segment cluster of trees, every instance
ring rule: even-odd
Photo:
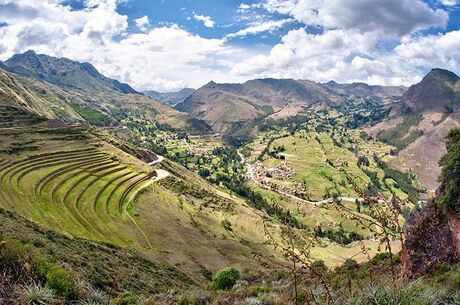
[[[378,139],[383,142],[396,147],[398,151],[403,149],[418,138],[423,135],[423,131],[419,130],[414,130],[410,132],[411,127],[418,126],[423,117],[422,114],[408,114],[403,116],[403,122],[392,128],[378,133],[377,136]]]
[[[269,215],[276,218],[284,224],[292,227],[301,229],[303,226],[297,219],[295,216],[293,216],[289,210],[286,210],[276,204],[272,204],[259,192],[255,191],[248,185],[243,177],[239,175],[235,175],[234,177],[226,179],[223,181],[221,181],[224,186],[246,199],[251,206],[257,209],[265,212]]]
[[[88,122],[92,125],[101,127],[108,126],[113,120],[111,117],[105,114],[100,111],[94,109],[94,108],[73,103],[72,106],[75,111],[80,115]]]
[[[413,185],[413,182],[415,178],[414,174],[409,173],[405,173],[390,167],[387,163],[382,160],[376,155],[374,155],[374,159],[376,163],[384,172],[384,176],[383,180],[390,178],[396,182],[394,186],[400,189],[408,195],[410,200],[414,203],[418,203],[419,193],[420,190]],[[387,185],[388,189],[390,187]]]
[[[365,238],[359,234],[358,233],[353,231],[351,232],[346,232],[340,224],[339,230],[336,231],[332,230],[323,230],[320,226],[316,227],[315,232],[314,232],[316,237],[323,238],[327,238],[332,241],[342,245],[348,245],[356,241],[362,240]]]

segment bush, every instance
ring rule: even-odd
[[[217,273],[217,275],[213,278],[212,287],[217,290],[228,290],[232,289],[236,282],[240,277],[240,274],[238,270],[233,267],[229,267],[229,268],[224,269]]]
[[[323,260],[316,260],[312,263],[311,267],[315,269],[318,272],[322,273],[327,272],[328,269]]]
[[[47,270],[45,275],[46,281],[49,287],[54,290],[57,294],[62,296],[68,299],[72,299],[76,297],[76,285],[71,275],[65,270],[59,267],[54,266]]]
[[[125,293],[114,300],[114,304],[119,305],[137,305],[139,302],[139,298],[137,295],[130,293]]]
[[[371,259],[371,263],[374,265],[378,265],[380,263],[389,259],[391,255],[387,252],[380,252],[382,253],[378,253]]]

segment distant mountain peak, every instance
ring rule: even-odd
[[[419,83],[414,85],[409,88],[402,98],[402,103],[396,108],[394,112],[396,115],[409,112],[417,113],[426,112],[424,111],[455,112],[460,110],[460,78],[454,73],[444,69],[437,68],[431,70]]]
[[[189,88],[184,88],[180,90],[172,92],[160,92],[153,90],[151,90],[143,91],[143,94],[157,101],[167,105],[174,106],[182,102],[192,94],[195,92],[195,89]]]
[[[455,73],[445,69],[437,68],[433,68],[425,77],[425,78],[434,77],[440,78],[447,81],[455,82],[459,80],[460,78]]]
[[[25,56],[35,56],[37,55],[35,51],[33,50],[29,50],[25,52],[21,55]],[[20,55],[22,54],[18,54]]]
[[[210,81],[206,84],[202,87],[213,87],[217,85],[217,83],[212,80]]]

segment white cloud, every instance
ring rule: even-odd
[[[460,2],[457,0],[439,0],[439,2],[446,6],[454,6],[458,4]]]
[[[376,31],[390,35],[404,35],[409,34],[418,30],[434,27],[445,27],[448,20],[448,14],[444,11],[439,9],[435,10],[431,8],[424,2],[420,0],[265,0],[264,7],[270,11],[290,15],[300,22],[309,25],[320,26],[329,29],[341,28],[342,29],[352,29],[361,32],[367,32]],[[443,0],[446,2],[450,2],[454,0]]]
[[[142,31],[144,32],[147,31],[148,27],[150,24],[150,22],[148,16],[144,16],[137,19],[135,19],[135,23],[138,28]]]
[[[228,43],[226,38],[218,39],[208,39],[189,32],[175,24],[151,25],[145,17],[132,21],[137,25],[147,27],[139,33],[128,32],[128,17],[118,13],[117,6],[121,0],[87,0],[85,9],[75,10],[62,4],[61,0],[36,1],[28,0],[0,0],[0,21],[7,23],[0,28],[0,59],[5,60],[14,54],[32,49],[39,53],[90,62],[103,74],[129,83],[139,90],[152,89],[163,91],[179,89],[185,86],[199,87],[211,80],[219,82],[237,82],[259,77],[284,77],[327,81],[332,79],[343,82],[363,81],[375,84],[412,84],[431,68],[440,67],[460,73],[460,30],[442,34],[423,36],[419,33],[400,35],[394,33],[405,33],[436,24],[428,22],[430,18],[441,14],[422,5],[405,6],[420,2],[415,0],[398,0],[405,5],[397,4],[400,9],[409,10],[407,19],[418,22],[400,21],[389,22],[391,15],[397,20],[399,15],[383,4],[382,0],[372,0],[382,10],[368,15],[389,14],[381,22],[382,29],[371,23],[367,29],[363,25],[368,23],[361,12],[351,13],[347,7],[341,11],[344,16],[348,16],[356,23],[344,22],[343,15],[331,20],[340,0],[317,1],[297,0],[266,0],[270,10],[292,16],[276,22],[264,22],[265,18],[253,19],[247,28],[229,35],[237,37],[275,30],[291,19],[309,24],[321,23],[324,27],[318,34],[309,33],[303,28],[292,30],[282,37],[280,43],[270,47],[254,45],[244,48]],[[302,4],[321,5],[313,21],[309,21],[301,14],[312,13],[300,9]],[[347,0],[352,8],[358,0]],[[365,8],[370,0],[361,0]],[[414,18],[426,14],[429,18]],[[384,0],[390,3],[396,0]],[[247,10],[253,9],[250,5]]]
[[[251,24],[248,27],[237,32],[226,35],[227,38],[241,37],[249,35],[252,35],[264,32],[271,32],[278,29],[283,27],[285,25],[294,21],[294,19],[284,19],[282,20],[272,20],[264,22],[259,22]]]
[[[0,59],[5,60],[14,54],[32,49],[37,52],[59,57],[66,57],[74,60],[90,62],[103,74],[131,84],[137,89],[175,90],[187,86],[199,87],[211,79],[218,81],[238,81],[242,79],[229,75],[230,67],[241,58],[249,56],[249,52],[233,47],[226,46],[223,39],[207,39],[186,31],[175,25],[167,25],[147,29],[140,33],[128,33],[128,17],[117,13],[117,2],[109,0],[92,0],[84,10],[74,10],[67,6],[61,5],[58,1],[0,0],[0,17],[8,24],[0,29]],[[4,7],[9,7],[11,11],[5,12]]]
[[[375,33],[360,33],[355,30],[331,30],[321,34],[308,34],[303,28],[291,31],[283,37],[282,42],[274,46],[268,54],[256,56],[235,65],[232,71],[235,74],[252,78],[259,77],[287,77],[325,81],[333,79],[340,82],[348,82],[361,81],[375,84],[398,85],[402,84],[409,85],[415,83],[427,71],[435,67],[447,68],[453,71],[460,71],[460,31],[455,31],[444,34],[421,37],[406,37],[393,49],[385,51],[377,47],[380,37]]]
[[[214,26],[214,22],[210,16],[207,16],[194,14],[193,16],[195,20],[203,22],[204,26],[209,28],[213,28]]]

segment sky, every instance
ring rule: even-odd
[[[333,80],[343,83],[360,82],[383,85],[410,85],[416,83],[433,68],[444,68],[460,74],[460,0],[0,0],[0,60],[5,60],[17,53],[34,50],[38,53],[92,63],[104,75],[128,83],[138,90],[174,91],[186,87],[198,88],[212,80],[216,82],[243,82],[250,79],[266,77],[304,79],[322,82]]]

